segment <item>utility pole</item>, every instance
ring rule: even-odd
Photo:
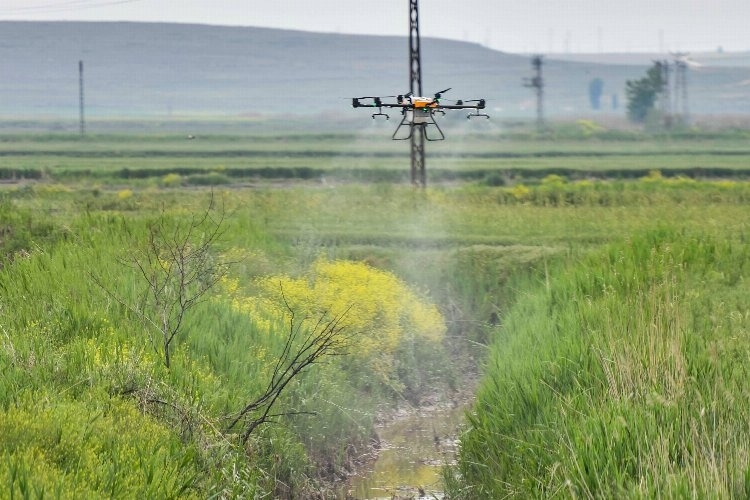
[[[410,9],[409,20],[410,24],[409,39],[409,75],[410,83],[409,88],[411,95],[418,96],[422,96],[421,54],[420,46],[418,0],[409,0]],[[414,186],[426,187],[425,142],[424,132],[424,127],[413,127],[411,139],[411,181]]]
[[[688,66],[687,59],[689,54],[685,53],[673,53],[675,70],[674,95],[674,105],[675,113],[679,114],[681,124],[685,125],[689,123],[688,94],[688,89],[687,74]]]
[[[413,186],[426,188],[425,141],[436,141],[446,139],[435,118],[436,113],[444,115],[446,110],[469,109],[476,111],[467,115],[467,120],[477,116],[489,119],[489,115],[480,111],[486,108],[486,99],[457,100],[450,104],[440,102],[442,94],[452,89],[448,88],[434,93],[432,97],[425,97],[423,93],[422,80],[418,0],[409,0],[409,92],[403,95],[382,97],[374,96],[352,98],[352,107],[377,108],[377,112],[371,114],[373,119],[379,116],[389,117],[381,108],[395,108],[400,110],[402,118],[392,136],[392,140],[410,140],[411,180]],[[409,136],[398,135],[402,127],[408,127]],[[396,102],[383,102],[383,99],[396,97]],[[427,133],[428,125],[437,135]]]
[[[658,68],[660,75],[660,83],[661,83],[658,94],[659,111],[664,124],[667,129],[671,128],[673,117],[670,78],[671,80],[671,68],[668,60],[656,60],[654,65]]]
[[[536,55],[532,57],[532,61],[533,77],[524,79],[524,86],[535,89],[537,99],[536,106],[536,119],[537,129],[540,133],[544,130],[543,95],[544,82],[542,73],[543,59],[541,55]]]
[[[83,137],[85,133],[84,106],[84,90],[83,67],[83,61],[79,59],[79,122],[79,126],[80,136]]]

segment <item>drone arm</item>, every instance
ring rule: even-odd
[[[456,104],[449,105],[445,104],[440,104],[438,108],[449,109],[476,109],[478,110],[485,109],[486,105],[486,101],[484,99],[480,99],[476,101],[467,101],[475,104],[468,104],[464,101],[460,101]]]
[[[361,107],[366,108],[408,108],[413,106],[407,102],[401,103],[383,102],[381,97],[356,97],[351,99],[353,108],[357,108]]]
[[[379,97],[362,97],[358,98],[354,97],[356,98],[352,98],[352,104],[353,108],[364,107],[368,108],[379,107],[383,106]],[[371,98],[372,102],[362,102],[362,100],[366,100]]]

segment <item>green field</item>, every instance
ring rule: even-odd
[[[750,495],[748,392],[748,221],[750,152],[745,131],[660,135],[598,130],[584,122],[556,128],[545,137],[521,131],[458,135],[428,148],[428,189],[408,186],[407,145],[384,140],[379,129],[355,133],[270,133],[241,135],[125,134],[95,135],[7,134],[0,137],[0,251],[0,478],[3,498],[332,497],[335,481],[356,467],[368,451],[379,409],[454,397],[480,374],[475,406],[468,412],[457,465],[444,470],[449,498],[559,497],[574,498],[743,498]],[[166,366],[158,305],[175,297],[179,281],[158,288],[162,303],[151,297],[138,263],[160,274],[172,269],[205,241],[210,243],[204,266],[223,270],[220,278],[183,317]],[[268,421],[251,428],[256,410],[233,422],[278,377],[277,361],[333,320],[340,349],[296,375],[278,396]],[[167,245],[144,261],[155,233]],[[215,241],[202,216],[222,221]],[[184,289],[209,281],[206,275]]]
[[[42,179],[53,182],[141,183],[155,185],[169,172],[183,176],[186,184],[235,184],[239,182],[286,180],[395,182],[408,177],[404,164],[409,142],[388,140],[391,132],[384,124],[352,133],[274,132],[248,135],[204,134],[191,139],[173,133],[103,135],[8,134],[0,136],[0,179]],[[681,134],[646,135],[639,133],[604,129],[585,120],[566,126],[559,126],[543,138],[527,132],[499,131],[490,134],[486,128],[459,128],[447,141],[429,143],[427,161],[431,179],[436,182],[455,181],[481,181],[500,176],[510,182],[521,180],[538,181],[550,174],[562,175],[572,179],[638,178],[659,169],[667,176],[681,175],[693,178],[736,178],[750,176],[748,132],[741,130],[718,133],[687,131]]]

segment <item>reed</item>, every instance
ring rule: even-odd
[[[547,283],[527,286],[493,340],[493,350],[461,446],[458,483],[452,484],[457,497],[553,496],[598,498],[701,497],[742,498],[750,488],[747,443],[747,357],[750,351],[747,308],[739,298],[749,292],[743,276],[748,267],[750,255],[739,235],[705,233],[666,228],[634,236],[593,252],[581,261],[554,266]]]
[[[552,496],[740,496],[747,494],[746,415],[747,299],[746,202],[750,190],[746,181],[670,178],[666,171],[650,172],[635,180],[581,180],[561,175],[496,186],[469,184],[436,186],[423,191],[387,184],[306,185],[213,189],[227,208],[227,229],[215,249],[241,287],[241,297],[219,288],[188,317],[168,371],[161,363],[147,330],[127,306],[138,294],[137,274],[122,262],[156,216],[177,222],[205,208],[209,188],[182,188],[183,177],[153,183],[119,179],[116,183],[47,181],[3,187],[0,214],[0,427],[0,479],[17,496],[209,497],[258,496],[299,497],[319,491],[318,477],[346,470],[371,437],[377,407],[419,401],[432,388],[461,390],[478,364],[487,369],[469,431],[464,437],[458,476],[452,478],[455,496]],[[307,290],[314,297],[326,297],[317,262],[355,262],[360,274],[344,271],[328,297],[359,300],[397,289],[362,329],[392,346],[378,361],[371,350],[319,367],[292,385],[279,410],[292,416],[262,429],[243,447],[223,429],[239,408],[266,387],[269,364],[283,347],[279,326],[233,306],[234,299],[260,297],[269,278]],[[444,336],[408,330],[416,322],[396,315],[390,330],[379,331],[398,303],[422,301],[445,318]],[[371,295],[363,282],[376,283],[382,273],[390,278]],[[389,375],[375,385],[371,368]]]

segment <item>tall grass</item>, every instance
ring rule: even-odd
[[[546,497],[627,498],[743,498],[750,494],[750,456],[746,447],[750,434],[747,423],[749,336],[750,316],[743,298],[750,291],[745,279],[750,259],[743,235],[719,235],[663,229],[636,236],[594,252],[581,262],[555,267],[544,283],[528,284],[494,339],[493,349],[475,407],[468,416],[469,426],[462,438],[457,480],[451,477],[452,496],[462,498]]]
[[[330,478],[348,468],[371,437],[375,404],[385,399],[386,391],[362,394],[365,385],[372,382],[350,362],[316,366],[307,377],[293,381],[275,411],[295,416],[274,418],[279,424],[262,427],[245,446],[225,427],[239,409],[265,391],[275,359],[285,348],[286,325],[238,310],[232,302],[238,298],[219,290],[186,320],[185,336],[179,337],[170,370],[163,367],[150,331],[131,309],[139,294],[138,270],[126,265],[130,251],[147,235],[148,222],[161,215],[169,222],[199,211],[207,199],[205,191],[179,199],[130,194],[108,209],[94,207],[75,215],[76,193],[58,190],[19,196],[5,206],[9,233],[19,236],[8,249],[16,249],[0,274],[0,461],[0,477],[15,495],[35,496],[53,493],[69,499],[83,496],[146,497],[264,496],[303,497],[320,489],[319,476]],[[244,282],[246,293],[252,293],[256,278],[306,269],[307,253],[279,240],[267,231],[274,210],[283,210],[284,197],[260,195],[247,206],[233,198],[226,235],[217,250],[233,262],[231,278]],[[37,216],[54,230],[36,231]],[[397,297],[383,307],[383,315],[400,302]],[[48,211],[49,203],[57,204],[56,211]]]
[[[468,497],[482,492],[545,495],[560,489],[578,494],[632,493],[631,471],[606,460],[593,466],[592,453],[615,444],[628,452],[635,446],[624,437],[632,428],[640,433],[636,443],[664,441],[666,457],[676,463],[699,462],[695,443],[686,453],[670,443],[689,434],[712,432],[717,477],[744,460],[731,444],[747,436],[732,426],[740,417],[721,406],[734,397],[739,412],[747,394],[736,380],[747,375],[733,360],[748,356],[741,331],[746,328],[743,234],[747,183],[676,180],[649,174],[645,180],[580,183],[555,176],[526,186],[445,186],[418,192],[406,186],[362,185],[234,189],[214,193],[227,206],[228,225],[217,251],[234,264],[230,273],[250,296],[258,291],[256,279],[269,276],[308,277],[317,259],[353,259],[390,272],[410,283],[418,296],[437,303],[449,325],[443,349],[427,343],[401,344],[391,357],[403,387],[459,387],[465,380],[459,344],[472,345],[471,362],[484,358],[488,342],[496,344],[474,422],[478,428],[467,435],[461,471]],[[161,214],[176,220],[205,209],[207,190],[125,184],[110,188],[43,183],[7,188],[0,210],[6,259],[0,274],[0,422],[10,422],[0,435],[0,476],[17,494],[75,496],[305,496],[320,486],[315,477],[345,470],[357,453],[352,450],[370,439],[375,408],[400,391],[377,391],[352,359],[319,367],[293,385],[279,412],[305,412],[266,427],[243,448],[224,426],[239,406],[263,390],[269,360],[283,346],[270,327],[232,307],[232,298],[220,289],[188,318],[168,372],[158,360],[147,329],[124,304],[138,294],[137,274],[119,263],[146,232],[148,222]],[[667,226],[678,210],[686,232],[666,231],[614,245],[569,268],[555,262],[580,259],[591,248],[660,224]],[[645,487],[643,495],[681,486],[680,469],[675,472]],[[510,471],[533,471],[513,489],[497,490],[496,477],[512,484]],[[600,418],[628,425],[598,432]],[[486,444],[503,435],[502,446],[472,446],[473,435]],[[515,281],[529,267],[539,268],[532,281]],[[637,472],[664,456],[634,462]],[[486,335],[496,322],[504,325],[497,338]],[[91,275],[107,286],[109,294],[95,285]],[[692,380],[713,379],[707,388]],[[690,396],[693,406],[676,404]],[[58,458],[69,447],[70,458]],[[94,458],[88,448],[102,451]]]
[[[292,430],[267,429],[278,446],[255,457],[222,432],[224,415],[263,382],[247,372],[241,382],[232,380],[209,359],[209,352],[190,350],[191,343],[183,343],[176,353],[172,371],[162,368],[148,332],[125,305],[134,298],[138,282],[133,271],[119,262],[144,230],[149,216],[124,217],[118,214],[89,213],[67,219],[68,225],[57,229],[66,236],[55,244],[30,244],[0,272],[0,428],[0,478],[10,494],[33,498],[48,495],[72,498],[96,496],[157,498],[256,495],[270,494],[280,483],[299,490],[312,475],[311,465]],[[236,354],[257,363],[246,340]],[[265,461],[269,455],[282,453],[283,462]],[[242,238],[264,237],[250,230]],[[100,289],[95,282],[103,283],[108,290]],[[261,434],[259,442],[270,438]]]

